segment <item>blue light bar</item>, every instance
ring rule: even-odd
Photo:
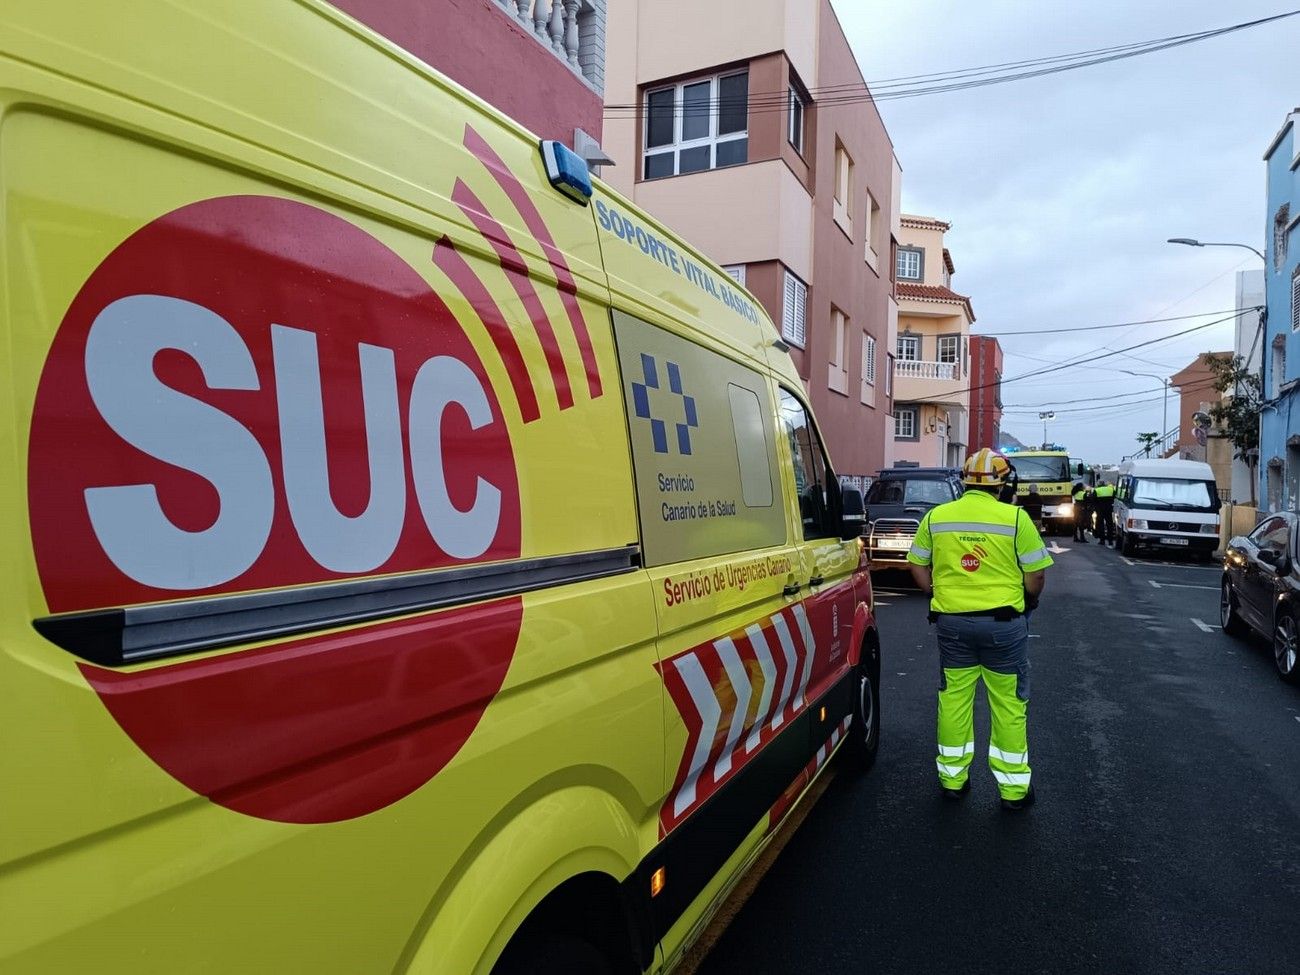
[[[548,180],[554,188],[582,205],[586,206],[593,192],[588,166],[584,160],[561,143],[554,140],[541,140],[540,145]]]

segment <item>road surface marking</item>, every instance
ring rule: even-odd
[[[1054,554],[1052,555],[1062,554],[1071,550],[1070,548],[1062,548],[1054,539],[1048,548],[1049,553]]]
[[[1154,580],[1147,580],[1151,586],[1156,589],[1167,588],[1182,588],[1218,591],[1218,587],[1193,585],[1165,583],[1160,583]]]
[[[1197,618],[1190,618],[1191,622],[1201,630],[1207,633],[1213,632],[1221,627],[1209,625]]]
[[[1029,634],[1027,639],[1036,639],[1040,638],[1041,635],[1037,634]]]

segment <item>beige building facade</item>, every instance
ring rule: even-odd
[[[895,407],[893,431],[895,462],[928,466],[959,466],[965,460],[970,439],[970,329],[975,319],[970,298],[951,289],[955,266],[944,239],[951,225],[934,217],[902,215],[896,253],[896,290],[899,309],[895,349]]]
[[[897,314],[892,275],[902,174],[887,133],[828,0],[619,0],[610,4],[607,29],[605,148],[617,165],[604,168],[601,177],[723,264],[769,311],[799,371],[838,474],[850,477],[870,476],[891,461],[891,358]],[[836,93],[825,105],[817,97],[822,90]]]

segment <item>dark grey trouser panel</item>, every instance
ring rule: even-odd
[[[940,655],[940,689],[945,688],[943,669],[981,666],[998,673],[1015,674],[1017,678],[1017,697],[1028,702],[1030,698],[1030,668],[1028,654],[1028,621],[1023,617],[1001,622],[990,617],[966,617],[940,614],[937,623],[937,632]]]

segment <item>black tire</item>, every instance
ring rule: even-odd
[[[880,740],[880,707],[879,676],[880,668],[879,649],[870,638],[862,649],[862,657],[853,672],[853,686],[852,719],[844,748],[850,763],[858,772],[866,772],[874,765],[878,753]]]
[[[538,934],[531,937],[513,939],[493,969],[493,975],[613,975],[614,970],[609,961],[595,945],[574,936],[562,934]]]
[[[1293,684],[1300,682],[1300,624],[1290,610],[1280,606],[1276,615],[1272,644],[1275,667],[1281,680]]]
[[[1220,624],[1224,633],[1230,637],[1243,638],[1248,634],[1249,628],[1239,615],[1235,596],[1229,579],[1225,577],[1221,583],[1220,616]]]
[[[1119,544],[1121,553],[1126,556],[1130,556],[1134,554],[1136,550],[1136,546],[1125,532],[1121,531],[1119,537]]]

